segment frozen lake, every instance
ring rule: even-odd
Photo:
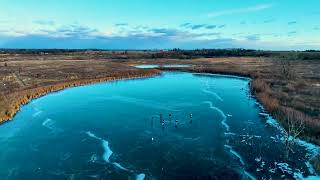
[[[164,65],[151,64],[147,65],[136,65],[135,67],[144,69],[157,68],[161,67],[170,68],[178,68],[187,67],[191,67],[191,65],[183,64],[178,64]]]
[[[166,72],[159,76],[150,78],[110,82],[71,88],[39,98],[24,106],[12,121],[0,126],[0,179],[87,179],[185,179],[212,178],[225,179],[298,178],[311,176],[313,172],[308,162],[309,158],[319,151],[318,147],[310,145],[301,146],[303,142],[294,147],[294,151],[287,159],[285,155],[281,132],[272,118],[265,114],[255,99],[250,96],[248,84],[250,79],[227,76],[184,73],[170,73]]]

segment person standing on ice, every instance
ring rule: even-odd
[[[163,130],[165,126],[165,122],[163,118],[161,123]]]
[[[178,128],[178,119],[176,119],[175,122],[175,128]]]

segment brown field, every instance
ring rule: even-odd
[[[283,126],[286,126],[286,119],[292,111],[303,121],[306,127],[301,137],[306,140],[320,145],[320,61],[314,60],[297,60],[281,61],[270,58],[251,58],[239,57],[217,58],[179,59],[140,59],[136,57],[140,55],[135,52],[133,58],[110,58],[110,53],[98,52],[74,52],[75,53],[39,54],[0,54],[0,121],[4,122],[12,118],[22,105],[28,102],[33,98],[38,97],[50,92],[60,90],[66,87],[118,79],[151,76],[156,75],[160,72],[159,70],[145,69],[138,69],[132,66],[134,64],[189,64],[193,65],[192,67],[171,69],[172,70],[182,70],[186,71],[228,74],[247,76],[253,78],[251,85],[253,94],[258,98],[269,112],[280,121]]]

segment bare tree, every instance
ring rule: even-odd
[[[294,70],[291,60],[280,60],[281,72],[283,78],[287,80],[289,80],[293,78],[294,76]]]
[[[295,71],[295,62],[296,64],[297,60],[302,59],[299,57],[299,53],[293,52],[289,54],[280,58],[280,65],[282,76],[284,79],[289,80],[296,78],[296,74],[297,75]]]
[[[302,113],[292,109],[287,108],[285,109],[286,117],[286,121],[285,136],[284,143],[285,141],[286,151],[286,157],[289,157],[289,153],[291,152],[295,152],[293,150],[293,145],[295,145],[297,139],[303,132],[305,128],[305,121],[307,117]]]

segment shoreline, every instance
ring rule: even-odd
[[[233,77],[250,80],[249,81],[249,86],[250,94],[259,104],[261,110],[266,112],[271,119],[273,119],[278,127],[274,127],[277,128],[281,128],[283,131],[285,128],[282,123],[282,117],[276,116],[278,115],[268,109],[268,101],[264,101],[267,99],[262,98],[256,90],[257,87],[254,86],[254,81],[258,81],[260,77],[249,74],[245,74],[240,72],[231,72],[225,71],[221,72],[208,69],[198,69],[172,68],[155,68],[164,71],[188,72],[191,73],[198,74],[219,75]],[[301,136],[296,139],[298,145],[307,148],[311,146],[315,146],[317,150],[320,149],[320,145],[318,143],[311,140],[306,136]],[[320,154],[312,152],[314,153],[308,162],[317,175],[320,174],[319,168]]]
[[[105,82],[109,82],[113,81],[133,79],[146,78],[157,76],[161,74],[161,71],[155,70],[154,69],[149,71],[136,73],[132,74],[120,75],[115,74],[114,76],[100,78],[94,79],[88,79],[78,80],[66,82],[61,82],[56,84],[43,86],[30,89],[23,90],[22,92],[17,93],[13,93],[12,96],[16,97],[14,101],[11,102],[8,106],[5,111],[5,113],[0,115],[0,125],[12,121],[16,114],[20,111],[21,107],[29,103],[33,100],[44,96],[51,93],[57,92],[63,90],[67,88],[76,87],[93,84]]]
[[[224,71],[218,71],[213,69],[199,68],[155,68],[164,71],[173,71],[188,72],[198,74],[215,74],[228,76],[232,76],[236,77],[249,79],[250,84],[250,94],[255,97],[268,113],[274,117],[281,126],[285,126],[284,122],[286,117],[286,112],[281,112],[281,107],[279,104],[279,100],[269,94],[266,98],[264,90],[265,91],[271,88],[270,87],[269,84],[266,83],[258,76],[254,74],[249,73],[245,73],[237,71],[228,70]],[[317,145],[320,145],[320,141],[315,141],[314,139],[310,139],[307,135],[303,135],[299,137],[301,138],[302,137],[306,142],[310,142]],[[261,85],[260,82],[256,83],[258,81],[262,81],[263,84]],[[287,108],[285,105],[282,109]],[[262,89],[260,86],[263,86]]]
[[[275,119],[277,119],[276,122],[282,126],[281,122],[281,118],[277,117],[273,112],[268,109],[267,102],[264,102],[257,92],[253,85],[254,81],[259,80],[259,77],[256,76],[249,73],[236,72],[230,71],[216,71],[213,69],[198,69],[191,67],[168,68],[164,68],[152,68],[144,71],[140,71],[130,74],[122,73],[122,75],[116,74],[106,77],[94,79],[87,79],[77,80],[66,82],[57,83],[52,85],[48,85],[24,90],[18,93],[11,93],[14,97],[10,104],[7,108],[5,114],[0,114],[0,125],[7,122],[10,122],[19,111],[22,106],[29,103],[33,100],[54,92],[57,92],[71,87],[75,87],[92,84],[106,82],[121,80],[134,79],[145,78],[152,77],[160,75],[164,71],[170,72],[171,71],[192,73],[196,75],[202,75],[200,74],[211,75],[219,75],[228,76],[231,78],[238,78],[245,79],[249,81],[249,85],[250,93],[257,101],[269,114],[269,115]],[[318,144],[309,140],[304,137],[306,136],[301,136],[298,140],[304,142],[313,144],[318,146]],[[316,160],[320,157],[315,156]],[[311,165],[316,166],[316,163]]]

